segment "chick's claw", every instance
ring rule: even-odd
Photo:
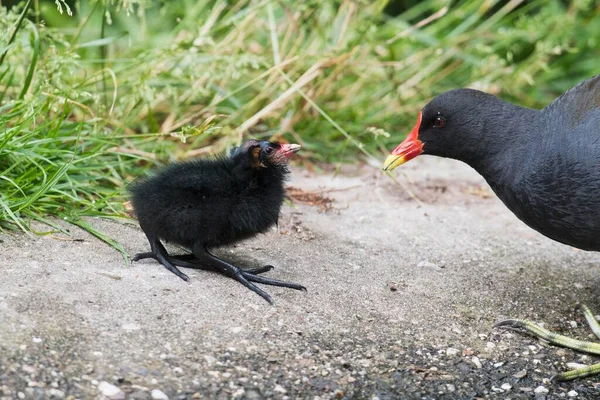
[[[148,258],[152,258],[156,260],[156,257],[154,253],[152,252],[139,252],[141,253],[137,253],[132,257],[132,261],[136,262],[140,260]]]
[[[306,287],[298,284],[287,282],[269,278],[261,277],[247,271],[241,271],[242,275],[249,281],[260,283],[273,286],[285,287],[290,288],[297,290],[307,291]]]

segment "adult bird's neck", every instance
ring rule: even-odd
[[[481,174],[490,184],[497,180],[503,181],[509,177],[513,178],[521,174],[525,166],[535,157],[536,147],[532,143],[540,140],[538,127],[540,123],[540,111],[517,106],[510,103],[503,102],[502,107],[496,109],[497,113],[496,118],[489,118],[489,122],[484,121],[477,145],[473,147],[475,151],[470,152],[463,160]]]

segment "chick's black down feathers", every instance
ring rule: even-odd
[[[171,165],[157,175],[142,182],[133,189],[133,205],[141,227],[146,233],[155,235],[169,242],[177,243],[190,248],[197,243],[201,243],[209,247],[230,244],[265,231],[276,223],[284,195],[283,181],[287,172],[284,168],[271,168],[255,175],[235,158],[227,158],[219,160],[197,160]]]
[[[289,157],[299,149],[299,145],[284,145],[263,141],[249,141],[233,151],[230,156],[211,160],[195,160],[172,164],[153,176],[134,184],[131,190],[133,206],[141,228],[148,237],[152,251],[134,256],[134,260],[145,258],[155,258],[177,275],[187,280],[187,276],[177,269],[176,265],[194,268],[208,269],[226,274],[239,280],[237,276],[251,275],[209,253],[209,248],[232,244],[266,231],[277,223],[284,196],[284,183],[289,171],[287,167]],[[170,257],[160,242],[160,239],[181,245],[192,250],[193,255]],[[246,280],[304,290],[302,286],[255,276],[245,276]],[[250,282],[241,282],[262,295],[271,303],[271,298]],[[263,268],[253,273],[264,272],[271,268]]]

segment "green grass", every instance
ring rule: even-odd
[[[410,130],[419,109],[434,95],[456,87],[472,86],[527,106],[540,107],[577,82],[600,72],[600,6],[597,1],[572,1],[565,6],[562,1],[415,1],[394,18],[382,13],[388,1],[240,1],[234,2],[194,0],[140,2],[136,1],[84,1],[68,17],[64,1],[62,15],[54,1],[36,1],[0,11],[0,227],[30,231],[30,220],[44,221],[56,230],[55,217],[84,227],[105,240],[111,241],[85,223],[84,216],[122,217],[126,183],[153,166],[186,157],[212,154],[224,150],[248,137],[271,138],[302,143],[307,162],[355,162],[357,158],[380,158]]]

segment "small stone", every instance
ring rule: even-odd
[[[42,343],[43,340],[41,338],[37,337],[33,337],[32,340],[35,343]]]
[[[231,328],[231,330],[232,332],[237,334],[238,333],[242,332],[243,328],[241,327],[235,327]]]
[[[110,400],[125,400],[125,393],[119,388],[105,381],[103,381],[98,385],[98,389],[103,396]]]
[[[528,375],[526,370],[522,370],[514,374],[513,375],[514,378],[521,379]]]
[[[492,349],[496,347],[495,343],[491,342],[487,342],[486,347],[488,349]]]
[[[26,373],[31,375],[36,374],[37,370],[33,367],[26,364],[21,367],[22,371]]]
[[[564,357],[568,355],[569,353],[567,350],[563,349],[557,349],[556,351],[556,355],[562,357]]]
[[[151,398],[154,400],[169,400],[169,398],[165,393],[158,389],[153,389],[151,392]]]
[[[544,386],[538,386],[538,387],[534,389],[534,393],[539,394],[546,394],[550,391]]]
[[[574,390],[572,390],[567,393],[568,398],[569,397],[576,397],[578,396],[578,392]]]
[[[459,350],[455,348],[449,348],[446,350],[446,354],[450,356],[453,356],[458,354],[459,352]]]
[[[173,371],[176,375],[183,375],[183,369],[180,367],[175,367],[174,366]]]
[[[47,395],[52,399],[62,399],[65,397],[65,393],[62,391],[58,389],[53,388],[49,390],[48,389]]]
[[[209,365],[209,366],[214,364],[216,362],[216,358],[212,356],[208,355],[205,355],[203,356],[205,360]]]
[[[509,391],[512,387],[509,383],[505,383],[501,385],[501,388],[506,391]]]
[[[246,390],[245,399],[250,400],[261,400],[265,398],[258,389],[254,388],[250,388]]]
[[[150,398],[150,394],[146,391],[142,390],[137,390],[133,392],[128,394],[127,399],[130,400],[147,400]]]
[[[471,360],[472,360],[473,364],[479,369],[483,368],[482,367],[482,364],[478,357],[474,356],[473,356]]]
[[[276,392],[282,393],[283,394],[287,393],[287,390],[280,385],[278,384],[276,384],[273,390]]]
[[[456,388],[453,384],[446,384],[446,388],[448,392],[455,392]]]
[[[18,391],[17,396],[20,399],[24,399],[26,398],[25,393],[21,392],[19,392]]]

